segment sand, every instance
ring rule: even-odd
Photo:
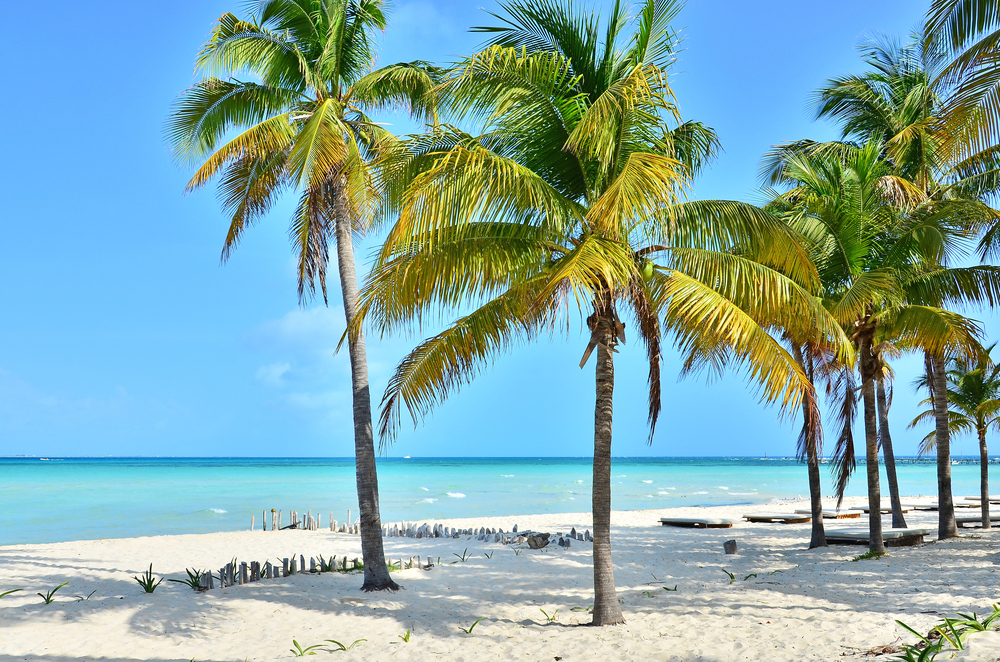
[[[739,519],[744,512],[807,508],[806,501],[776,505],[667,509],[613,513],[613,543],[617,586],[628,624],[609,628],[576,627],[590,621],[583,609],[592,602],[591,544],[516,553],[508,546],[463,539],[386,539],[389,557],[430,556],[443,562],[429,571],[414,569],[393,574],[406,589],[394,594],[361,594],[358,574],[301,575],[197,594],[181,584],[165,582],[150,596],[131,578],[152,564],[156,576],[183,577],[185,567],[218,568],[235,556],[243,560],[273,560],[292,555],[361,555],[358,536],[304,531],[215,533],[0,547],[0,592],[22,587],[26,590],[0,599],[0,660],[269,660],[290,658],[293,638],[306,647],[332,638],[347,644],[365,638],[349,651],[317,653],[338,660],[518,660],[574,662],[578,660],[812,660],[859,659],[874,646],[914,640],[894,622],[896,618],[924,631],[953,611],[986,611],[997,598],[999,532],[964,529],[959,539],[891,550],[883,560],[850,562],[866,548],[849,546],[807,551],[810,524],[738,524],[730,530],[692,530],[658,526],[659,516],[703,516]],[[483,526],[560,531],[591,526],[589,513],[439,521],[448,526]],[[991,634],[981,635],[960,660],[996,659],[1000,646]],[[936,530],[936,513],[910,512],[907,523]],[[52,604],[46,606],[36,594],[69,579]],[[860,519],[826,523],[829,528],[867,527],[867,516]],[[740,555],[724,556],[722,542],[734,538],[739,541]],[[459,631],[484,616],[471,635]],[[398,637],[408,629],[412,634],[407,644]],[[465,563],[456,558],[467,548],[470,556]],[[541,610],[559,614],[549,623]]]

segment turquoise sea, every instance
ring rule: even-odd
[[[342,458],[0,458],[0,545],[9,544],[248,529],[251,517],[271,508],[319,512],[344,522],[348,508],[357,517],[353,459]],[[382,521],[590,511],[591,458],[388,458],[378,460]],[[616,458],[613,462],[613,508],[623,510],[702,505],[749,504],[808,495],[806,468],[792,459],[736,458]],[[902,495],[935,494],[936,488],[935,466],[930,463],[906,463],[898,467]],[[979,468],[972,462],[953,465],[954,494],[978,494]],[[860,462],[848,494],[865,495],[864,465]],[[823,468],[825,494],[832,493],[829,466]]]

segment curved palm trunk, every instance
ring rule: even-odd
[[[823,509],[817,444],[818,428],[818,420],[811,426],[811,407],[815,407],[815,392],[803,398],[802,406],[803,416],[803,427],[799,437],[805,446],[812,518],[811,525],[811,538],[809,548],[826,547],[825,529],[823,519]],[[806,368],[801,349],[796,343],[791,342],[793,356],[799,365],[809,376],[811,382],[813,377]],[[812,402],[807,401],[806,397],[812,398]]]
[[[364,581],[361,591],[397,590],[401,588],[391,579],[385,560],[379,509],[378,488],[365,343],[363,333],[359,330],[355,341],[349,345],[352,374],[353,400],[353,414],[355,438],[356,479],[359,504],[361,541],[364,566]],[[339,190],[335,194],[336,232],[338,264],[347,324],[349,328],[356,314],[358,293],[350,219],[345,201]]]
[[[980,427],[978,431],[981,465],[981,484],[982,524],[982,529],[987,529],[991,528],[989,507],[990,509],[988,481],[988,458],[986,440],[986,428]]]
[[[950,445],[947,395],[946,368],[943,356],[931,356],[934,407],[936,423],[936,438],[938,489],[939,523],[939,539],[958,537],[954,513],[954,504],[952,492]]]
[[[615,344],[614,320],[606,314],[598,317],[596,323],[603,332],[597,348],[595,426],[593,470],[592,503],[594,532],[593,559],[595,599],[592,624],[599,626],[625,623],[616,592],[611,554],[610,533],[611,499],[611,453],[613,406],[614,374],[613,348]]]
[[[875,375],[875,361],[872,351],[871,338],[867,335],[862,338],[859,358],[862,382],[862,389],[866,443],[866,462],[868,485],[870,550],[874,552],[884,552],[884,545],[881,522],[881,504],[876,417]]]
[[[888,402],[885,387],[883,380],[877,380],[877,396],[879,423],[879,438],[886,468],[892,513],[892,528],[908,528],[903,516],[899,493],[895,461],[888,421]]]

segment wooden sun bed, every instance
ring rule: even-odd
[[[663,526],[673,526],[687,528],[731,528],[735,523],[734,521],[725,519],[703,518],[661,518],[660,521]]]
[[[860,518],[862,512],[853,511],[822,510],[822,517],[825,519],[853,519]],[[811,510],[802,509],[794,511],[799,514],[808,514],[811,516]]]
[[[932,502],[930,503],[915,503],[905,504],[904,507],[921,511],[935,511],[939,510],[939,506],[937,502]],[[954,507],[957,508],[980,509],[982,503],[955,500]]]
[[[869,513],[870,509],[866,506],[850,507],[849,510],[854,511],[861,511],[859,512]],[[891,514],[892,510],[891,507],[881,507],[880,512],[884,514]],[[909,511],[912,506],[908,505],[901,505],[901,512],[905,513]]]
[[[778,522],[787,524],[800,523],[807,523],[811,521],[811,514],[804,515],[797,513],[770,513],[765,512],[759,513],[746,514],[742,517],[752,523],[771,523]]]
[[[922,543],[924,536],[929,534],[929,529],[913,528],[915,529],[891,529],[883,530],[883,540],[886,547],[908,546]],[[826,531],[826,540],[828,544],[868,545],[870,536],[868,529],[842,529]]]
[[[981,525],[982,519],[981,515],[979,516],[963,515],[965,516],[956,516],[955,520],[957,525],[964,528],[967,525]],[[991,514],[989,518],[991,523],[996,522],[1000,522],[1000,514],[995,515]]]

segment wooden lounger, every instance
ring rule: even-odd
[[[956,516],[955,519],[956,523],[959,527],[963,527],[967,525],[974,525],[972,526],[981,525],[982,521],[982,516],[962,515],[964,516]],[[994,522],[1000,522],[1000,514],[995,515],[991,514],[989,518],[991,523]]]
[[[787,524],[796,523],[807,523],[811,521],[811,514],[802,515],[797,513],[793,514],[785,513],[754,513],[745,515],[742,517],[750,522],[759,523],[768,523],[779,522]]]
[[[931,503],[917,503],[907,504],[904,506],[914,510],[931,511],[939,511],[939,506],[937,502]],[[957,508],[980,509],[982,504],[975,502],[968,502],[954,501],[954,507]]]
[[[893,547],[915,545],[923,542],[923,537],[929,533],[928,529],[913,528],[915,529],[889,529],[883,531],[883,540],[886,547]],[[828,544],[868,545],[870,536],[868,530],[858,529],[844,529],[840,530],[826,530],[826,540]]]
[[[822,510],[822,517],[825,519],[853,519],[860,518],[862,512],[854,511],[846,511]],[[799,514],[808,514],[811,516],[811,510],[802,509],[794,511]]]
[[[854,511],[861,511],[865,513],[869,513],[870,509],[866,506],[851,507],[849,510]],[[891,507],[881,507],[880,512],[884,514],[891,514],[892,512]],[[911,509],[911,505],[901,505],[901,512],[906,513]]]
[[[660,521],[663,526],[672,526],[688,528],[731,528],[735,522],[731,520],[708,518],[661,518]]]

